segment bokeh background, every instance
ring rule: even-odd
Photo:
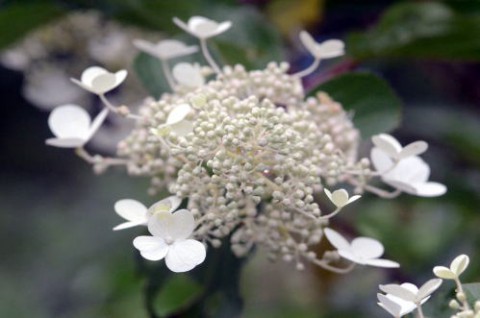
[[[149,180],[128,178],[121,170],[112,170],[99,176],[71,152],[45,146],[44,140],[51,136],[47,126],[48,110],[61,103],[75,101],[94,111],[99,105],[97,100],[72,89],[64,76],[79,76],[83,68],[96,63],[114,69],[125,67],[132,71],[128,83],[111,97],[134,105],[157,87],[143,88],[134,70],[149,68],[148,62],[133,49],[131,40],[138,37],[154,40],[177,36],[188,41],[171,22],[171,17],[198,15],[235,21],[234,36],[226,34],[219,38],[216,48],[226,54],[225,62],[240,61],[252,67],[261,67],[268,60],[286,58],[296,70],[308,65],[312,60],[297,41],[298,30],[307,29],[318,39],[339,38],[346,40],[348,55],[342,60],[324,64],[321,71],[306,79],[306,87],[312,87],[344,71],[369,70],[386,79],[403,102],[401,125],[392,133],[403,143],[423,139],[431,144],[425,158],[432,168],[432,179],[446,184],[450,190],[444,197],[429,199],[404,195],[394,200],[381,200],[368,194],[339,218],[338,225],[354,234],[376,237],[384,243],[389,257],[403,264],[401,270],[387,271],[370,268],[358,268],[351,274],[342,277],[311,268],[299,274],[290,264],[270,264],[259,250],[248,263],[241,277],[241,292],[245,300],[244,317],[387,317],[376,304],[377,284],[408,281],[420,284],[432,277],[432,266],[449,263],[456,254],[468,253],[473,262],[465,277],[465,281],[480,282],[480,5],[479,1],[392,1],[291,0],[145,1],[139,0],[5,1],[0,6],[0,93],[2,104],[0,135],[0,317],[148,317],[144,296],[147,285],[131,245],[132,233],[110,231],[120,221],[113,211],[113,203],[120,198],[131,197],[146,202],[155,202],[145,191]],[[198,288],[185,279],[171,280],[155,301],[157,311],[165,315]],[[129,128],[111,118],[108,126],[92,144],[90,149],[108,153]],[[452,288],[446,283],[425,309],[433,317],[450,317],[443,311]],[[237,40],[242,49],[234,46]]]

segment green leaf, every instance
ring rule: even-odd
[[[470,283],[466,284],[462,284],[463,287],[467,295],[467,298],[470,303],[475,303],[475,301],[480,300],[480,283]]]
[[[360,131],[364,139],[376,134],[390,131],[396,128],[399,124],[401,120],[401,103],[398,97],[385,80],[373,74],[364,72],[358,72],[341,75],[333,79],[322,84],[308,94],[311,96],[320,91],[328,93],[335,100],[342,104],[345,109],[352,112],[353,116],[353,122]]]
[[[52,3],[30,3],[20,4],[16,3],[8,6],[0,10],[0,49],[13,43],[33,29],[49,22],[61,16],[65,13],[60,7]]]
[[[365,33],[356,32],[347,37],[347,43],[348,53],[357,59],[380,58],[426,58],[430,59],[480,61],[480,15],[476,14],[470,15],[456,12],[444,4],[433,2],[427,2],[417,3],[405,2],[393,6],[385,13],[378,24],[372,29]]]
[[[154,98],[158,98],[164,93],[170,91],[170,88],[162,70],[162,66],[161,61],[154,57],[144,53],[139,53],[135,59],[133,65],[137,75],[142,83],[146,89]]]

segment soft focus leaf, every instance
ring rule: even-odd
[[[164,93],[170,91],[170,88],[162,70],[161,62],[156,58],[144,53],[140,53],[135,59],[133,65],[137,75],[146,89],[153,97],[158,98]]]
[[[1,9],[0,12],[0,49],[16,41],[30,31],[61,16],[65,12],[55,4],[51,3],[32,3],[22,4],[16,3]]]
[[[373,135],[385,132],[391,131],[399,125],[401,117],[401,102],[397,96],[385,80],[373,74],[364,72],[359,72],[342,75],[322,84],[313,90],[309,95],[313,95],[317,92],[322,91],[326,92],[335,100],[342,104],[345,109],[352,112],[355,125],[359,128],[363,137],[367,138]]]
[[[480,15],[469,15],[457,13],[444,4],[433,2],[426,2],[418,3],[404,2],[390,8],[383,16],[378,24],[371,30],[365,33],[353,33],[347,39],[347,46],[349,54],[359,59],[384,57],[391,58],[423,58],[453,60],[465,60],[476,61],[480,60]]]

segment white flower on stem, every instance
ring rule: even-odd
[[[302,43],[305,47],[315,58],[319,60],[323,59],[334,58],[345,54],[345,49],[344,51],[345,46],[343,41],[334,39],[325,41],[321,43],[316,42],[312,36],[306,31],[300,31],[300,39]]]
[[[427,301],[430,297],[430,295],[438,289],[442,283],[442,279],[432,279],[428,281],[419,288],[413,284],[409,283],[400,284],[394,284],[380,285],[379,289],[389,295],[396,297],[404,301],[411,302],[417,306],[422,304]]]
[[[379,258],[384,252],[384,247],[380,242],[374,239],[365,237],[360,237],[356,238],[350,243],[341,235],[335,231],[329,228],[325,228],[324,231],[325,235],[331,244],[337,249],[340,256],[350,261],[358,264],[389,268],[394,268],[399,267],[399,264],[393,261]]]
[[[334,191],[333,193],[329,191],[329,190],[325,188],[324,191],[327,196],[334,205],[338,208],[342,208],[347,205],[357,200],[362,196],[358,195],[355,195],[351,197],[350,198],[348,192],[344,189],[339,189]]]
[[[456,280],[465,270],[468,266],[470,261],[468,255],[463,254],[456,257],[451,263],[449,268],[442,266],[437,266],[433,268],[433,271],[436,276],[443,279],[447,279]]]
[[[417,156],[413,156],[402,159],[397,163],[396,163],[383,151],[376,147],[371,150],[371,160],[376,170],[381,173],[381,178],[383,182],[403,192],[418,196],[431,197],[443,195],[447,190],[445,185],[435,182],[429,182],[430,168],[427,163]]]
[[[181,203],[181,199],[175,196],[171,196],[152,205],[149,209],[140,202],[132,199],[123,199],[116,202],[114,206],[114,210],[118,215],[127,220],[128,221],[113,228],[113,231],[125,229],[141,225],[147,225],[149,217],[160,212],[166,212],[171,213],[179,207]]]
[[[153,129],[152,132],[157,135],[161,137],[165,136],[172,132],[179,136],[185,136],[193,131],[193,123],[185,118],[193,111],[192,107],[188,104],[180,104],[171,111],[168,116],[165,124],[159,126],[158,129]]]
[[[416,309],[417,307],[415,304],[409,301],[406,301],[397,297],[393,296],[389,294],[385,295],[378,292],[377,297],[379,302],[377,304],[391,314],[394,318],[399,318],[410,313]]]
[[[108,113],[108,109],[103,109],[92,122],[88,113],[82,108],[76,105],[63,105],[54,109],[50,114],[48,120],[48,124],[52,132],[57,137],[45,140],[47,145],[64,148],[76,148],[81,147],[88,142],[104,121]]]
[[[228,30],[232,25],[231,21],[226,21],[219,23],[213,20],[204,17],[198,16],[193,16],[186,23],[176,17],[172,19],[174,23],[185,31],[196,37],[200,39],[207,39],[218,35]]]
[[[176,40],[164,40],[160,41],[156,44],[142,39],[138,39],[133,42],[136,47],[140,50],[157,58],[161,60],[168,60],[179,57],[192,54],[198,51],[198,46],[189,46],[180,41]]]
[[[164,211],[156,213],[149,218],[148,225],[148,229],[152,236],[140,236],[134,239],[133,244],[140,252],[143,257],[149,260],[156,261],[165,258],[166,265],[172,272],[187,272],[203,262],[206,256],[206,248],[201,242],[189,238],[192,234],[195,227],[195,223],[192,213],[186,209],[182,209],[172,214]]]
[[[419,155],[425,152],[428,148],[428,144],[423,141],[416,141],[411,143],[404,147],[392,136],[387,134],[380,134],[372,137],[372,142],[378,149],[382,151],[392,159],[396,161],[404,159],[410,157]]]
[[[127,70],[121,70],[115,73],[111,73],[103,68],[97,66],[93,66],[86,69],[82,74],[80,80],[72,78],[71,80],[78,85],[86,90],[96,94],[100,95],[112,90],[121,84],[125,79],[127,75]]]
[[[202,73],[201,67],[197,64],[192,64],[183,62],[176,64],[173,68],[172,73],[174,78],[179,84],[190,88],[194,88],[202,85],[205,83],[205,79]]]

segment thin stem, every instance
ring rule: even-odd
[[[221,72],[220,68],[219,67],[214,60],[211,55],[209,51],[206,43],[206,39],[200,39],[200,44],[202,52],[205,58],[210,65],[217,74],[220,74]]]
[[[320,63],[320,59],[316,58],[315,58],[311,65],[305,69],[301,71],[294,74],[292,75],[295,77],[301,78],[306,76],[314,72],[318,67]]]
[[[343,274],[350,272],[353,270],[356,264],[354,263],[352,263],[348,266],[344,268],[340,268],[332,266],[333,265],[328,264],[328,262],[317,259],[312,259],[311,262],[327,270],[329,270],[336,273]]]
[[[350,177],[345,180],[347,181],[351,184],[355,186],[359,186],[363,189],[367,191],[375,194],[383,198],[394,198],[401,194],[401,191],[397,189],[393,192],[389,192],[371,185],[365,184],[361,184],[356,180]]]
[[[424,315],[422,308],[420,303],[415,304],[417,305],[417,308],[418,318],[425,318]]]
[[[175,82],[174,81],[168,64],[166,60],[162,59],[161,60],[160,59],[161,63],[162,70],[171,89],[173,91],[175,86]]]
[[[465,295],[465,293],[463,289],[462,285],[458,277],[457,277],[454,279],[457,287],[457,293],[461,293]],[[462,302],[463,310],[470,310],[470,307],[467,300],[465,298],[460,300]]]
[[[93,165],[102,163],[103,164],[108,167],[108,166],[119,165],[126,165],[128,161],[126,159],[116,158],[112,158],[97,156],[93,156],[89,153],[83,147],[79,147],[75,149],[75,153],[81,158],[85,160],[88,163],[93,164]]]
[[[138,115],[130,114],[128,108],[125,107],[127,113],[124,113],[120,108],[115,106],[108,100],[104,94],[100,94],[98,95],[106,107],[114,113],[130,119],[138,120],[142,119],[142,117]]]
[[[85,160],[87,162],[91,164],[95,164],[96,162],[95,158],[91,155],[82,147],[79,147],[75,149],[75,153],[81,158]]]
[[[342,209],[343,208],[338,208],[336,209],[332,212],[329,214],[319,217],[318,219],[322,220],[329,219],[338,214]]]

